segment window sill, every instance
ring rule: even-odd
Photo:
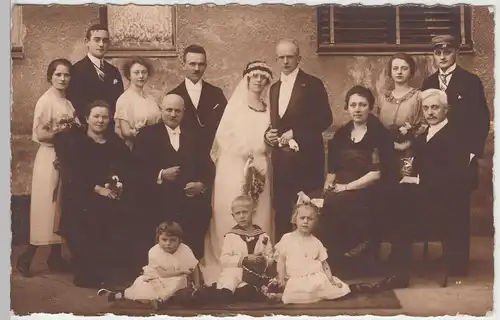
[[[385,55],[392,55],[399,52],[404,52],[410,54],[432,54],[432,48],[428,45],[405,45],[383,44],[320,44],[317,50],[317,55],[362,55],[371,56],[376,55],[380,56]],[[471,44],[461,45],[460,52],[462,54],[475,54]]]

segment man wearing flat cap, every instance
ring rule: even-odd
[[[484,92],[483,84],[478,76],[462,68],[456,62],[460,43],[452,35],[442,35],[432,38],[434,63],[439,70],[424,80],[421,90],[423,91],[431,88],[438,89],[446,92],[450,109],[448,115],[450,125],[455,126],[460,138],[470,155],[470,160],[467,174],[469,187],[465,195],[457,195],[456,199],[464,199],[460,209],[456,214],[456,227],[457,237],[461,239],[456,241],[457,251],[461,253],[452,264],[454,267],[450,272],[455,275],[460,276],[466,275],[469,257],[470,196],[471,192],[477,188],[478,181],[478,164],[477,160],[483,156],[485,142],[489,132],[490,116]]]

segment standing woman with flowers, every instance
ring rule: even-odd
[[[71,77],[72,64],[66,59],[57,59],[50,62],[47,71],[47,80],[52,86],[40,97],[35,107],[32,139],[40,145],[34,163],[32,178],[30,217],[30,244],[26,251],[22,254],[17,262],[17,270],[26,277],[31,277],[30,265],[38,247],[42,245],[51,245],[50,252],[47,262],[49,269],[53,272],[68,271],[68,265],[62,256],[62,237],[56,233],[56,229],[60,206],[59,191],[59,173],[55,165],[56,156],[53,141],[55,135],[64,127],[61,123],[74,121],[74,109],[70,101],[66,99],[66,93]]]
[[[124,63],[124,75],[129,80],[130,84],[128,88],[118,99],[116,105],[116,111],[114,118],[116,123],[115,130],[118,135],[123,139],[129,148],[132,148],[134,140],[139,130],[143,127],[158,123],[161,118],[161,113],[159,108],[153,97],[144,92],[144,87],[153,70],[151,64],[145,59],[141,57],[135,57]]]
[[[408,81],[414,76],[416,69],[416,64],[413,58],[407,54],[403,53],[397,53],[390,58],[387,69],[388,75],[392,80],[394,84],[394,89],[385,93],[379,100],[379,104],[377,110],[378,116],[383,125],[393,133],[394,139],[394,148],[399,156],[399,160],[400,174],[403,176],[411,174],[411,166],[412,156],[411,145],[414,138],[417,134],[422,132],[424,121],[419,95],[419,90],[410,86]]]

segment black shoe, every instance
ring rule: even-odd
[[[59,256],[55,256],[51,257],[49,256],[47,263],[49,270],[53,273],[63,273],[68,272],[71,270],[70,265],[63,257]]]
[[[352,295],[353,294],[367,293],[371,293],[375,292],[375,286],[369,283],[359,283],[357,284],[353,284],[349,285],[349,287]]]
[[[22,255],[21,255],[17,261],[16,266],[17,271],[19,271],[24,277],[28,277],[28,278],[33,276],[30,271],[30,268],[32,259],[28,257],[27,258],[24,254]]]
[[[361,256],[372,248],[372,247],[369,241],[364,241],[360,243],[353,248],[344,253],[344,257],[349,258],[357,258]]]
[[[408,276],[390,276],[378,283],[373,286],[374,287],[374,291],[378,292],[383,291],[409,287],[410,277]]]

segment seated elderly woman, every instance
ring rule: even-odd
[[[110,121],[110,107],[105,101],[97,101],[90,104],[87,109],[86,116],[87,125],[81,130],[74,132],[64,145],[58,146],[60,164],[63,168],[62,179],[62,210],[59,231],[66,241],[71,252],[74,275],[74,284],[81,287],[96,288],[113,272],[116,254],[120,246],[114,246],[113,238],[117,235],[120,224],[123,218],[120,214],[120,203],[121,189],[120,184],[126,186],[126,170],[129,159],[129,149],[121,139],[107,129]]]
[[[347,257],[357,257],[371,247],[369,239],[374,239],[375,234],[378,205],[382,197],[381,190],[383,181],[397,182],[397,163],[391,134],[371,112],[374,107],[374,96],[370,90],[361,86],[355,86],[348,91],[345,100],[345,109],[349,114],[352,120],[340,128],[329,143],[328,148],[328,174],[324,185],[325,197],[322,216],[323,221],[326,246],[333,257],[343,255]]]

